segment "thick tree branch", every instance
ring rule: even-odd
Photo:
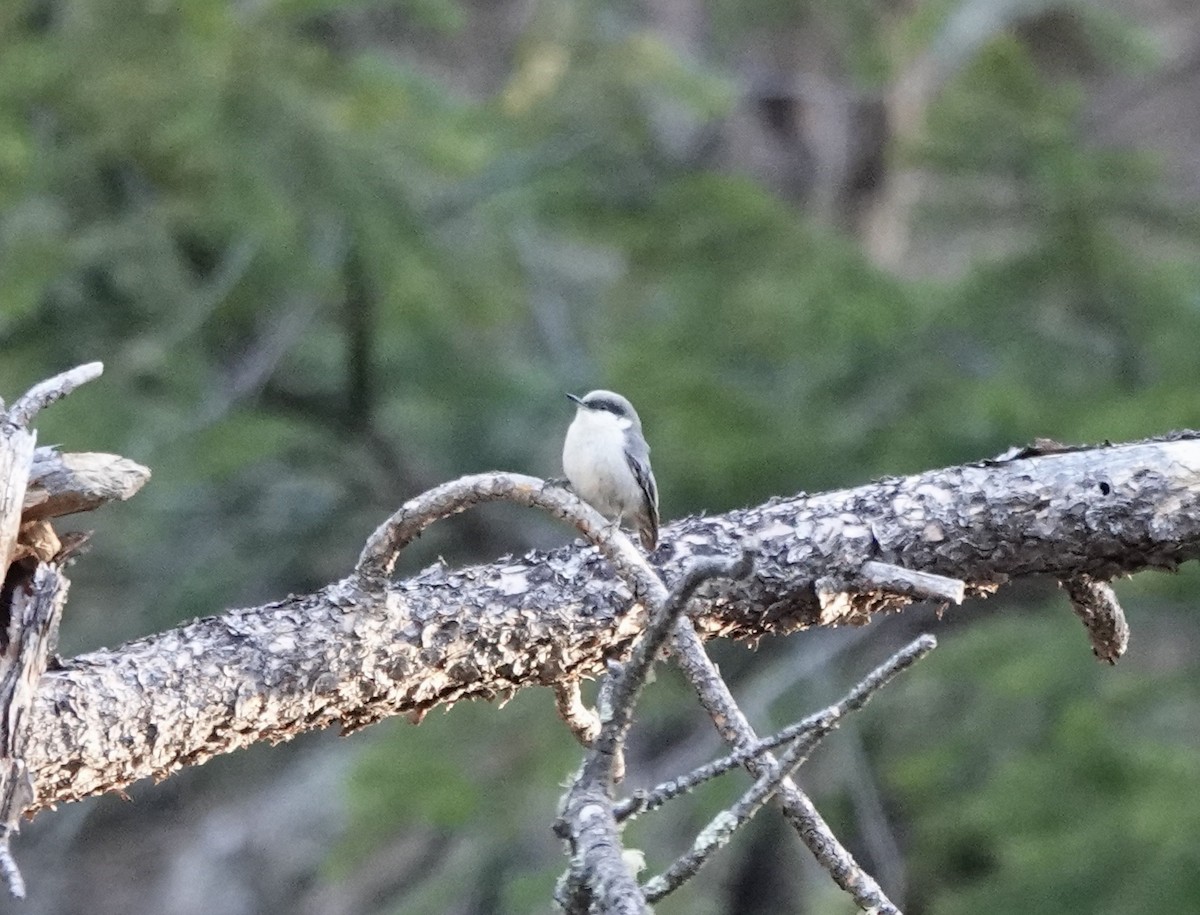
[[[112,650],[93,651],[42,677],[27,759],[43,804],[71,800],[177,770],[261,740],[278,741],[337,722],[351,730],[391,715],[601,672],[607,659],[624,656],[646,619],[642,601],[654,585],[637,585],[638,596],[612,571],[623,555],[578,546],[457,570],[436,565],[397,583],[383,579],[401,543],[418,532],[401,517],[374,537],[363,554],[364,571],[309,595],[202,619]],[[722,516],[682,519],[664,530],[659,569],[669,583],[698,557],[739,553],[743,543],[752,545],[754,573],[703,604],[693,621],[701,637],[752,638],[821,623],[861,623],[877,612],[901,608],[912,599],[855,580],[869,560],[965,581],[967,594],[978,594],[1014,577],[1045,574],[1063,580],[1083,573],[1099,580],[1147,568],[1171,569],[1200,554],[1200,440],[1190,432],[1166,439],[961,466],[826,494],[782,500]],[[505,485],[529,504],[551,507],[562,492],[532,479],[504,474]],[[814,583],[832,574],[853,585],[835,617],[823,616]]]

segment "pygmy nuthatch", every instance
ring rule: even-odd
[[[563,469],[574,491],[603,515],[619,524],[626,519],[633,524],[645,549],[650,552],[656,546],[659,520],[657,487],[650,463],[649,447],[643,435],[639,417],[631,403],[621,395],[606,390],[595,390],[581,398],[571,394],[566,395],[577,404],[576,416],[567,431],[563,449]]]

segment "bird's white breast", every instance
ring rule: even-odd
[[[563,447],[563,470],[578,495],[606,516],[613,517],[636,509],[640,493],[637,482],[627,462],[625,448],[625,433],[631,422],[606,411],[580,410],[568,429]]]

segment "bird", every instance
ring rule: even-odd
[[[567,397],[576,404],[576,414],[566,433],[562,456],[563,470],[574,492],[617,525],[628,520],[634,527],[646,552],[654,550],[658,541],[659,505],[657,486],[650,462],[650,449],[644,437],[639,416],[630,401],[619,394],[605,390],[594,390],[582,397],[567,393]]]

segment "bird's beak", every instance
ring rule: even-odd
[[[573,401],[576,404],[582,406],[583,402],[579,397],[571,393],[567,393],[566,396],[569,400]]]

